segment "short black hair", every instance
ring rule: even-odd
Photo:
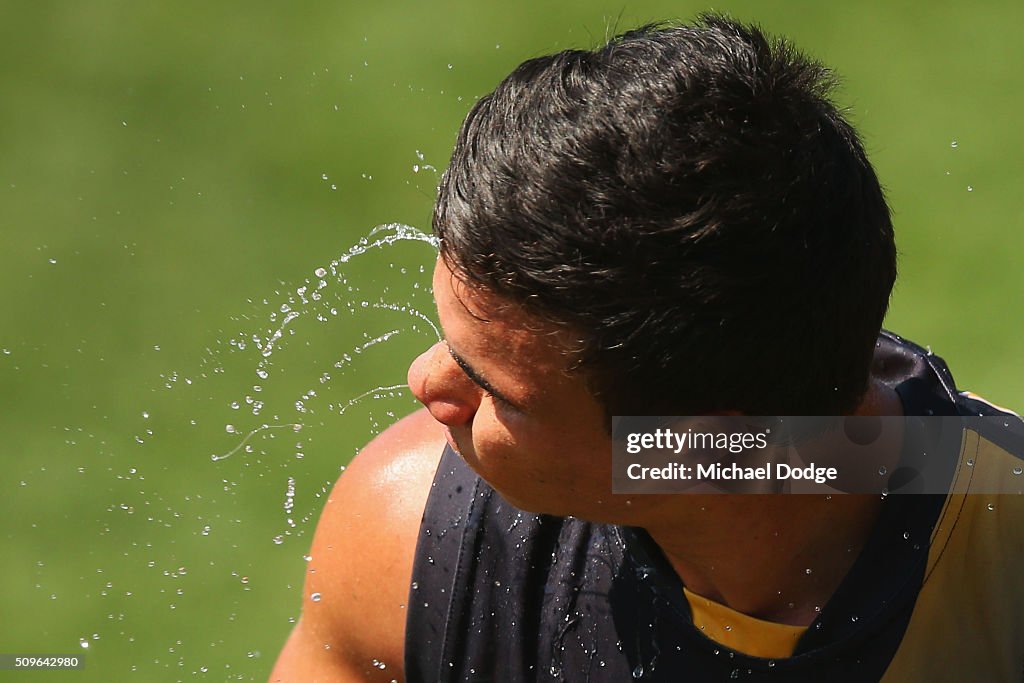
[[[571,331],[579,338],[578,363],[609,415],[686,414],[736,410],[752,415],[838,415],[853,411],[866,390],[872,356],[896,274],[896,255],[889,209],[858,135],[830,99],[835,80],[831,71],[779,39],[720,15],[703,15],[691,25],[649,25],[628,32],[593,50],[569,50],[525,62],[471,109],[459,133],[450,165],[441,182],[433,223],[445,259],[464,279]]]

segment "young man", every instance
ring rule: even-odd
[[[895,276],[895,250],[888,206],[855,132],[829,100],[829,71],[754,28],[709,15],[692,26],[639,28],[593,51],[570,51],[526,62],[473,108],[462,128],[435,207],[434,228],[442,243],[433,288],[445,338],[412,363],[408,385],[427,409],[405,418],[374,440],[341,477],[323,513],[311,553],[303,613],[271,677],[279,681],[563,681],[684,680],[860,681],[1019,680],[1024,670],[1023,496],[950,495],[612,495],[612,415],[943,415],[1000,413],[957,391],[943,361],[880,329]],[[981,475],[1012,478],[1014,433],[994,440],[965,437],[962,449]]]

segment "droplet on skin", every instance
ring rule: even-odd
[[[322,598],[322,597],[321,593],[317,592],[313,592],[310,597],[311,601],[316,602],[320,602]]]

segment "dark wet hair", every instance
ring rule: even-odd
[[[735,409],[753,415],[817,415],[850,413],[866,391],[871,359],[896,275],[893,230],[883,192],[855,131],[830,100],[834,75],[783,40],[766,37],[757,27],[706,14],[691,26],[651,25],[630,31],[591,51],[571,50],[525,62],[472,108],[460,131],[450,165],[442,180],[432,225],[442,241],[442,254],[463,278],[570,330],[579,338],[578,363],[609,414],[688,414]]]

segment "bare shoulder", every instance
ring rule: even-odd
[[[423,408],[390,427],[365,447],[338,480],[324,507],[312,545],[303,594],[303,612],[274,669],[271,681],[384,681],[401,680],[406,607],[416,541],[425,503],[445,442],[442,428]]]

